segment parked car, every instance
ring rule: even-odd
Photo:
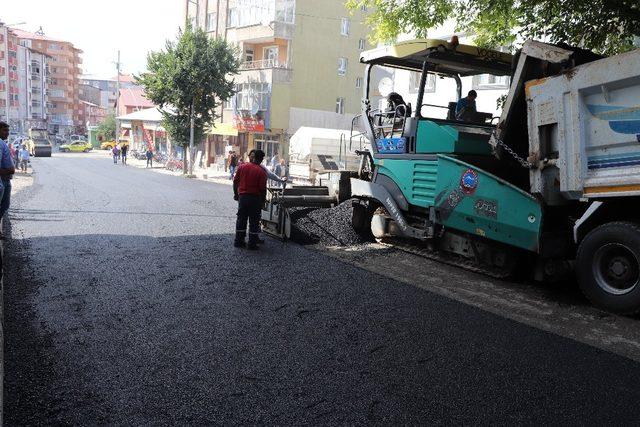
[[[92,144],[83,140],[78,140],[65,144],[60,145],[59,150],[61,152],[88,152],[92,150]]]
[[[100,149],[105,150],[112,150],[116,144],[117,143],[113,140],[109,141],[101,142]],[[121,147],[126,146],[130,145],[129,144],[128,142],[122,142],[122,141],[119,143]]]
[[[75,135],[70,135],[69,140],[69,142],[82,141],[87,141],[87,139],[86,137],[82,135],[78,135],[74,134]]]

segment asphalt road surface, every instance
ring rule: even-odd
[[[35,185],[16,197],[5,232],[11,236],[5,244],[5,424],[210,424],[214,423],[341,424],[507,423],[636,424],[640,418],[640,365],[631,359],[598,349],[353,265],[336,257],[296,245],[268,241],[262,251],[252,252],[231,248],[235,213],[230,187],[116,165],[102,154],[56,155],[49,159],[34,159]],[[446,275],[434,264],[432,277]]]

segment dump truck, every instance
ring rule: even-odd
[[[357,177],[348,172],[332,180],[336,203],[350,198],[353,202],[352,226],[360,233],[414,248],[461,266],[500,277],[509,277],[522,271],[522,266],[531,266],[532,273],[538,280],[553,280],[574,271],[581,290],[594,305],[613,312],[628,314],[640,312],[640,59],[640,49],[607,58],[569,46],[527,41],[515,55],[459,43],[455,38],[450,41],[431,39],[412,40],[363,52],[360,61],[366,65],[360,129],[371,143],[371,150],[358,151],[361,159]],[[488,75],[511,80],[500,118],[478,111],[456,120],[457,104],[462,97],[462,78]],[[415,106],[390,93],[386,108],[373,100],[372,81],[377,66],[421,73]],[[455,82],[455,100],[441,105],[424,90],[430,74]],[[425,113],[439,107],[447,114],[439,119]],[[303,204],[302,190],[294,190],[298,202]]]
[[[318,176],[330,171],[358,171],[359,158],[353,150],[349,150],[350,130],[307,127],[300,127],[291,137],[289,143],[289,175],[291,179],[315,183]],[[356,141],[360,149],[364,148],[364,137]]]

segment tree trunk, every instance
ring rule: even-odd
[[[189,145],[183,145],[183,174],[186,175],[187,175],[188,171],[187,167],[188,165],[188,160],[189,156],[188,151],[189,153],[188,146]]]

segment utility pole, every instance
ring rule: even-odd
[[[193,166],[194,160],[194,105],[195,99],[196,98],[192,99],[190,119],[190,130],[189,153],[189,175],[192,176],[193,174],[194,164]]]
[[[118,49],[117,56],[116,68],[117,70],[116,93],[115,115],[116,119],[116,130],[115,141],[116,145],[119,141],[120,129],[119,121],[117,120],[119,104],[120,90],[120,52]]]

